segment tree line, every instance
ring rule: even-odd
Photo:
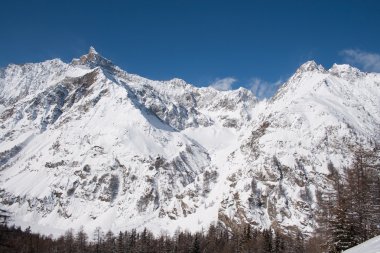
[[[280,252],[291,252],[297,253],[310,252],[314,245],[309,244],[300,231],[296,236],[271,229],[266,229],[261,231],[254,229],[249,225],[245,225],[239,233],[233,233],[220,224],[216,225],[211,225],[206,232],[191,233],[184,231],[177,231],[173,236],[163,235],[156,237],[149,231],[145,228],[141,233],[134,230],[116,233],[109,231],[105,233],[98,227],[91,236],[84,232],[83,227],[76,232],[69,230],[63,235],[57,238],[41,235],[37,233],[32,233],[29,228],[23,230],[18,227],[2,225],[0,229],[0,252],[15,253],[54,253],[58,252],[67,253],[162,253],[166,252],[179,253],[185,253],[218,252],[222,253],[239,252],[265,253]]]

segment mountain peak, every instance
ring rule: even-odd
[[[90,46],[88,55],[93,54],[93,55],[98,54],[98,53],[93,46]]]
[[[90,67],[91,68],[98,67],[109,68],[113,66],[113,63],[109,60],[105,58],[98,53],[93,46],[90,46],[89,50],[87,54],[81,56],[80,59],[73,59],[72,64],[77,65],[86,65]]]
[[[325,71],[325,70],[322,65],[318,65],[314,60],[311,60],[306,62],[299,67],[297,71],[299,73],[309,72],[317,70],[318,71]]]
[[[336,76],[342,77],[353,76],[359,76],[362,72],[358,69],[349,65],[350,64],[333,64],[333,65],[328,71],[332,74]]]
[[[92,60],[96,60],[97,57],[101,57],[98,52],[97,52],[93,46],[90,46],[88,53],[86,56],[87,56],[87,59],[94,61]]]
[[[84,63],[86,61],[90,61],[94,62],[98,59],[96,58],[102,58],[98,53],[93,46],[90,46],[88,53],[88,54],[81,57],[81,61],[83,59]]]

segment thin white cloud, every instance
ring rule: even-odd
[[[252,78],[250,84],[250,88],[253,93],[256,97],[260,99],[272,97],[278,89],[279,87],[283,82],[281,79],[277,81],[272,83],[261,79],[259,78]]]
[[[232,84],[236,82],[237,80],[235,78],[231,77],[227,77],[222,79],[217,79],[212,83],[209,86],[215,89],[223,91],[230,90],[232,89]]]
[[[345,60],[349,63],[354,65],[358,65],[364,69],[362,70],[373,72],[380,72],[380,55],[375,53],[371,53],[360,50],[348,49],[341,51],[342,56],[343,55]]]

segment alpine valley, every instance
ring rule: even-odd
[[[141,230],[145,227],[157,234],[164,232],[172,235],[177,229],[199,231],[216,222],[233,229],[234,224],[249,224],[257,228],[279,228],[285,230],[301,229],[304,233],[312,233],[318,226],[315,213],[318,208],[317,195],[330,189],[328,163],[340,169],[351,164],[356,145],[372,149],[380,144],[380,74],[363,72],[348,65],[334,65],[328,70],[312,61],[304,63],[270,100],[258,100],[250,90],[242,88],[229,91],[219,91],[209,87],[198,88],[179,79],[164,81],[154,81],[124,71],[97,53],[93,47],[88,53],[68,64],[56,59],[38,63],[8,66],[0,70],[0,206],[11,213],[15,224],[24,227],[31,226],[32,230],[48,234],[61,234],[68,229],[83,226],[88,233],[99,227],[116,232],[135,228]]]

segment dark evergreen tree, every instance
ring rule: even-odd
[[[117,253],[124,253],[124,241],[123,234],[120,230],[117,240]]]
[[[82,225],[76,235],[75,239],[76,253],[85,253],[86,251],[86,246],[88,238],[88,236],[84,231],[84,229]]]
[[[285,250],[285,244],[284,242],[285,240],[282,234],[277,230],[275,231],[274,244],[274,252],[284,252]]]
[[[194,237],[193,243],[191,249],[191,251],[189,252],[194,253],[201,253],[200,242],[200,236],[197,232],[197,234],[195,234],[195,239]]]
[[[72,229],[66,231],[64,236],[65,252],[68,253],[73,253],[75,249],[75,241],[74,234]]]
[[[272,229],[267,229],[263,231],[263,246],[262,244],[263,249],[262,253],[272,253],[273,249],[273,238]]]

